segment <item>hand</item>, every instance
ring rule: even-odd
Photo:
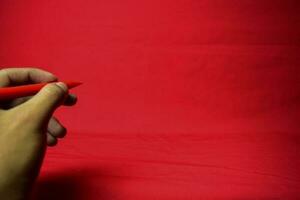
[[[56,118],[52,117],[55,110],[61,105],[71,106],[76,104],[77,99],[75,95],[69,95],[67,86],[62,83],[50,83],[41,89],[39,93],[32,97],[26,97],[4,102],[0,102],[0,200],[13,200],[26,199],[30,193],[35,180],[37,177],[45,154],[46,146],[54,146],[57,142],[57,138],[65,137],[66,130]],[[36,83],[57,81],[57,77],[50,73],[39,69],[31,68],[9,68],[0,70],[0,87],[20,85]]]

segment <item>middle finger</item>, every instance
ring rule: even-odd
[[[49,122],[48,127],[48,131],[51,135],[55,137],[62,138],[65,136],[67,131],[65,127],[54,117],[52,117]]]

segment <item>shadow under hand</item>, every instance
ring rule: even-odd
[[[90,170],[69,170],[58,172],[52,172],[47,174],[42,175],[38,180],[36,186],[34,190],[33,197],[34,200],[71,200],[94,199],[96,196],[101,198],[101,200],[111,199],[114,194],[110,192],[110,189],[108,189],[102,178],[101,172],[100,174],[98,169]],[[97,184],[92,185],[91,183],[95,181],[95,177],[97,179],[96,182]]]
[[[34,192],[34,198],[32,199],[39,200],[51,200],[55,199],[59,200],[62,199],[66,200],[66,199],[70,200],[83,199],[84,194],[88,188],[85,187],[87,180],[85,179],[89,178],[84,175],[78,173],[63,172],[59,172],[61,173],[50,174],[46,176],[41,177],[38,181]]]

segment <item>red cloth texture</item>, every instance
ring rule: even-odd
[[[49,148],[37,186],[36,199],[101,200],[157,200],[185,200],[214,199],[221,200],[244,199],[300,199],[300,33],[300,0],[109,0],[57,0],[51,1],[29,0],[1,0],[0,5],[0,66],[37,66],[54,73],[62,79],[82,81],[83,85],[71,91],[79,96],[78,104],[71,108],[61,108],[55,113],[68,129],[69,135],[54,148]]]

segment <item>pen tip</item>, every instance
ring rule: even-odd
[[[84,84],[81,82],[74,82],[74,87],[77,86]]]
[[[67,81],[69,82],[64,82],[68,85],[69,89],[70,89],[78,86],[84,84],[82,82],[74,81]]]

